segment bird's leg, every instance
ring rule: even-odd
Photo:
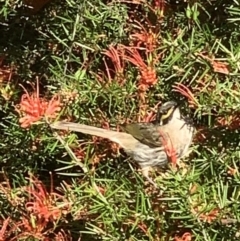
[[[142,169],[142,173],[145,178],[156,188],[158,188],[157,184],[150,178],[148,174],[149,174],[149,169],[150,171],[151,167],[143,167]]]
[[[178,158],[176,164],[178,168],[182,169],[186,167],[186,164],[185,163],[181,161],[182,160]]]

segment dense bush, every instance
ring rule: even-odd
[[[1,167],[0,188],[1,225],[0,240],[173,240],[177,241],[204,240],[236,240],[239,236],[239,187],[240,181],[239,168],[240,86],[239,82],[240,34],[240,6],[238,1],[220,0],[216,1],[204,0],[172,1],[165,2],[161,0],[143,1],[70,0],[66,1],[8,1],[0,2],[0,146],[0,163]],[[49,127],[49,123],[58,119],[72,121],[106,128],[117,129],[124,123],[154,120],[157,105],[172,99],[179,102],[183,113],[193,119],[197,129],[190,155],[183,160],[185,165],[177,170],[170,167],[166,170],[153,172],[161,192],[145,182],[137,167],[115,143],[95,137],[66,132],[56,132]]]

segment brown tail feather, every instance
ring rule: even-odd
[[[133,148],[138,141],[131,135],[126,133],[108,130],[87,125],[74,123],[72,122],[66,122],[60,121],[52,124],[51,125],[52,128],[56,129],[65,130],[69,130],[97,136],[104,138],[110,139],[112,141],[117,143],[122,147],[125,149]]]

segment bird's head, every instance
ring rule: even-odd
[[[172,121],[173,120],[180,119],[181,117],[180,111],[178,105],[175,101],[169,101],[164,103],[159,107],[158,114],[157,118],[160,125],[164,125]]]

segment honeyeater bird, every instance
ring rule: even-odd
[[[77,123],[60,121],[50,124],[52,128],[57,129],[74,131],[97,136],[108,139],[119,144],[125,151],[129,155],[138,163],[142,170],[143,174],[149,182],[156,186],[156,184],[148,175],[150,169],[153,167],[167,165],[169,158],[169,150],[172,151],[177,159],[181,158],[187,151],[191,143],[194,131],[194,128],[191,121],[181,115],[179,107],[175,101],[167,101],[159,107],[157,118],[154,123],[136,123],[126,124],[122,127],[125,132],[119,132]]]

